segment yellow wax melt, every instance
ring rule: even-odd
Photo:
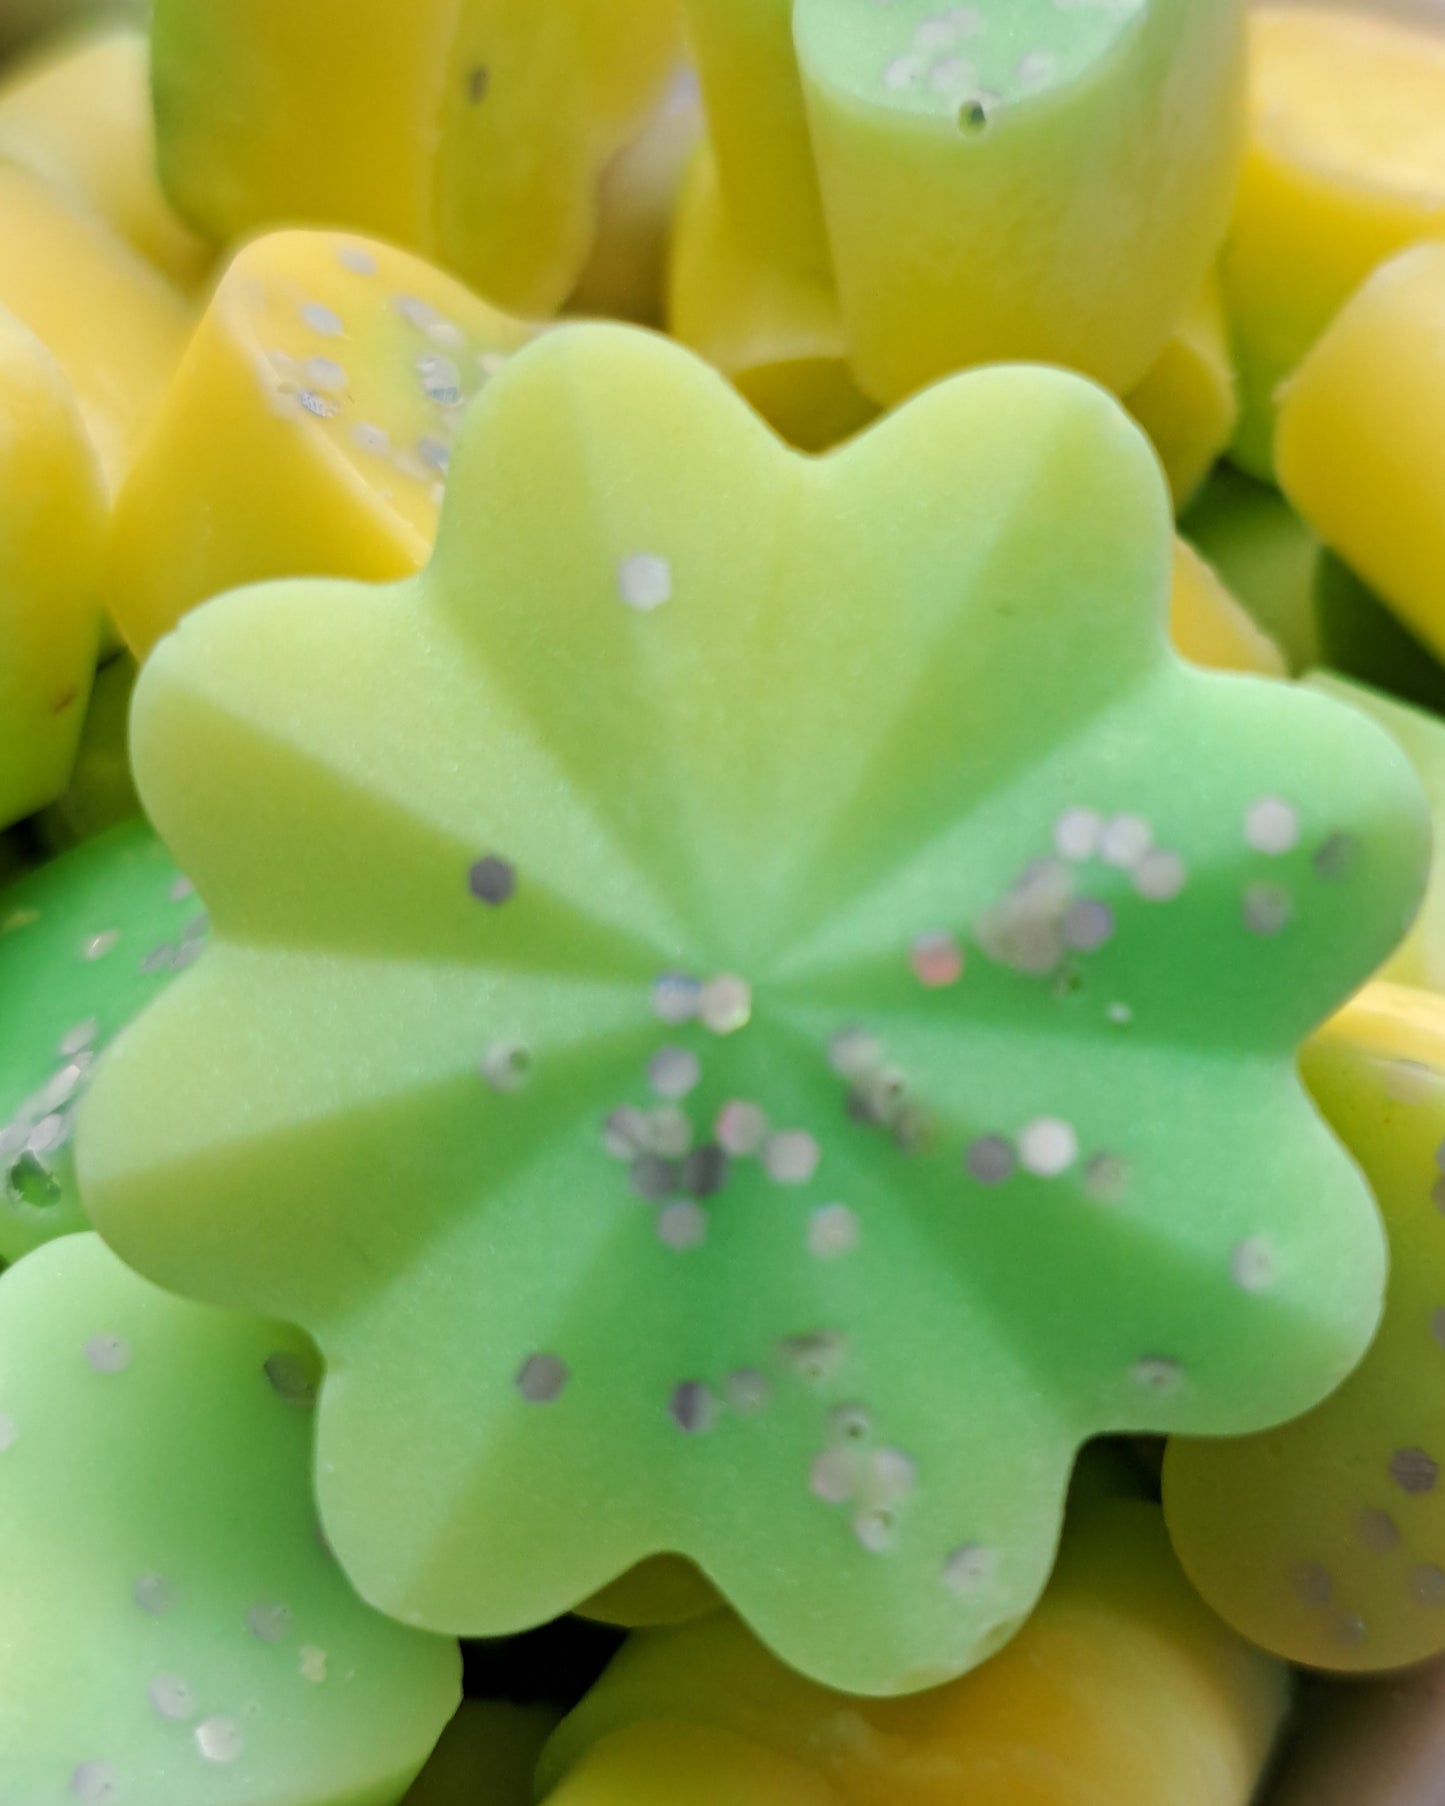
[[[1126,399],[1126,406],[1148,433],[1165,466],[1177,510],[1187,507],[1230,442],[1239,416],[1234,371],[1218,278],[1212,272],[1203,289],[1178,324],[1148,376]]]
[[[1362,1],[1355,9],[1276,6],[1259,11],[1251,20],[1251,135],[1234,225],[1222,269],[1241,386],[1242,420],[1235,455],[1256,475],[1272,470],[1273,397],[1279,382],[1292,371],[1358,284],[1381,262],[1419,238],[1445,236],[1445,34],[1382,16]]]
[[[618,153],[604,173],[598,191],[597,241],[568,306],[575,313],[616,318],[656,327],[664,325],[670,248],[676,213],[687,169],[698,147],[703,128],[697,78],[686,64],[678,69],[641,137]]]
[[[1287,666],[1280,649],[1237,601],[1214,570],[1186,540],[1176,538],[1170,634],[1177,649],[1193,663],[1210,668],[1281,678],[1287,675]]]
[[[861,394],[849,370],[844,326],[830,278],[759,254],[736,227],[720,189],[715,157],[705,149],[694,163],[680,201],[673,243],[670,318],[672,334],[712,362],[785,439],[804,450],[821,451],[853,435],[875,417],[878,409]]]
[[[798,1762],[728,1732],[704,1726],[660,1723],[632,1725],[601,1740],[547,1799],[547,1806],[802,1806],[842,1806],[842,1797],[817,1774]]]
[[[612,156],[637,133],[672,71],[677,51],[676,0],[303,0],[248,0],[241,5],[158,0],[152,32],[162,178],[183,215],[222,240],[284,222],[346,225],[414,248],[458,271],[500,305],[534,315],[551,314],[565,301],[587,260],[594,234],[596,181]]]
[[[0,620],[0,829],[50,802],[66,787],[84,722],[100,628],[98,581],[104,507],[100,474],[71,389],[55,359],[23,325],[0,309]]]
[[[140,27],[120,24],[27,62],[0,87],[0,157],[19,164],[53,185],[67,200],[92,210],[146,259],[182,286],[194,285],[205,274],[213,251],[180,221],[162,193],[156,171],[155,131],[150,98],[148,43]]]
[[[557,1715],[546,1708],[513,1706],[495,1702],[467,1701],[453,1718],[430,1760],[401,1806],[532,1806],[534,1773],[544,1742],[555,1725]]]
[[[1289,1698],[1286,1669],[1233,1634],[1197,1599],[1171,1555],[1158,1505],[1125,1493],[1130,1483],[1110,1470],[1077,1488],[1059,1565],[1040,1606],[1016,1639],[984,1666],[946,1687],[904,1699],[863,1699],[830,1692],[783,1666],[726,1612],[674,1629],[637,1632],[550,1744],[539,1774],[548,1806],[662,1806],[685,1800],[715,1806],[822,1806],[1092,1806],[1245,1806],[1256,1790]],[[761,1766],[758,1791],[701,1792],[707,1774],[749,1776],[734,1747],[716,1744],[716,1764],[704,1767],[698,1789],[660,1790],[671,1726],[720,1732],[784,1763],[771,1794]],[[795,1769],[807,1770],[826,1788],[807,1792]]]
[[[99,222],[73,210],[44,183],[19,167],[0,165],[0,302],[43,340],[73,384],[83,420],[99,454],[108,485],[114,490],[131,462],[138,441],[148,427],[184,345],[190,322],[186,302],[164,278]]]
[[[1319,541],[1272,484],[1261,483],[1225,463],[1218,466],[1181,522],[1181,532],[1205,557],[1252,616],[1279,643],[1293,672],[1308,670],[1323,661],[1316,595],[1316,580],[1320,554]]]
[[[409,254],[342,234],[294,231],[270,235],[244,248],[225,274],[177,373],[154,431],[116,507],[106,596],[131,647],[142,654],[188,610],[220,591],[277,576],[327,574],[383,581],[411,574],[429,557],[455,428],[467,402],[535,329],[496,313],[451,278]]]
[[[683,1558],[663,1555],[648,1559],[593,1596],[579,1610],[580,1614],[596,1621],[631,1628],[684,1622],[720,1608],[720,1597],[699,1569]]]
[[[1283,396],[1277,442],[1279,477],[1292,502],[1322,537],[1438,655],[1445,653],[1445,521],[1440,474],[1445,465],[1445,246],[1422,244],[1377,271],[1345,307],[1299,369]]]

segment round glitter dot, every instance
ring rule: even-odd
[[[1367,1641],[1368,1627],[1362,1615],[1354,1612],[1341,1612],[1335,1618],[1332,1625],[1333,1634],[1338,1642],[1348,1647],[1356,1647]]]
[[[1107,864],[1122,869],[1132,869],[1141,861],[1152,846],[1153,836],[1150,824],[1141,816],[1125,814],[1111,818],[1105,825],[1100,836],[1098,855]]]
[[[358,245],[343,245],[338,249],[337,256],[342,266],[353,273],[368,277],[376,276],[378,270],[378,264],[374,254]]]
[[[427,353],[417,360],[416,369],[424,392],[429,399],[444,406],[454,406],[462,400],[461,374],[455,362],[449,358],[436,353]]]
[[[959,1547],[946,1556],[942,1565],[942,1577],[945,1587],[956,1595],[966,1598],[976,1596],[990,1583],[997,1568],[997,1558],[994,1551],[980,1544],[970,1543]]]
[[[655,1107],[647,1117],[647,1146],[649,1151],[670,1161],[681,1160],[692,1149],[694,1131],[690,1118],[677,1104],[663,1103]],[[681,1183],[681,1177],[677,1174],[673,1184]]]
[[[170,1612],[174,1606],[174,1592],[168,1581],[159,1573],[149,1573],[139,1577],[132,1587],[132,1598],[137,1607],[149,1616],[160,1617]]]
[[[1257,1293],[1267,1291],[1275,1284],[1277,1276],[1277,1262],[1273,1247],[1266,1237],[1256,1236],[1241,1241],[1233,1248],[1230,1258],[1230,1273],[1235,1284],[1246,1292]]]
[[[608,1114],[603,1126],[602,1139],[604,1149],[613,1159],[630,1160],[649,1146],[648,1119],[644,1112],[632,1106],[622,1106]]]
[[[1123,1028],[1132,1025],[1134,1018],[1133,1009],[1128,1005],[1121,1002],[1116,1002],[1109,1005],[1105,1012],[1106,1018],[1112,1026]]]
[[[707,1143],[689,1152],[684,1160],[681,1178],[683,1188],[692,1198],[712,1197],[726,1185],[729,1173],[729,1159],[725,1151],[715,1143]]]
[[[1318,1562],[1308,1561],[1296,1564],[1290,1576],[1292,1590],[1301,1603],[1312,1609],[1321,1608],[1329,1604],[1333,1595],[1333,1580],[1328,1570]]]
[[[866,1484],[868,1492],[875,1500],[895,1502],[907,1497],[916,1490],[918,1479],[917,1463],[905,1451],[894,1448],[884,1448],[874,1452],[868,1461]]]
[[[321,303],[309,302],[300,309],[300,319],[307,329],[322,337],[341,337],[344,332],[343,322],[334,310]]]
[[[471,894],[480,901],[494,907],[507,903],[514,897],[517,887],[516,869],[507,860],[496,855],[486,855],[470,868],[468,883]]]
[[[1434,1564],[1419,1564],[1410,1570],[1407,1581],[1408,1594],[1418,1604],[1429,1609],[1438,1609],[1445,1605],[1445,1570]]]
[[[92,1047],[98,1037],[99,1027],[97,1020],[92,1017],[78,1024],[67,1032],[60,1043],[58,1050],[60,1057],[68,1060]]]
[[[828,1061],[832,1070],[841,1077],[854,1080],[870,1075],[881,1065],[883,1058],[883,1045],[877,1037],[858,1027],[849,1027],[833,1035],[828,1042]]]
[[[669,1204],[659,1212],[656,1226],[658,1238],[664,1245],[676,1251],[687,1251],[702,1245],[707,1238],[709,1223],[707,1212],[698,1204],[690,1199]]]
[[[681,1188],[681,1173],[677,1164],[656,1154],[645,1153],[633,1161],[629,1169],[629,1182],[634,1193],[646,1202],[660,1203],[673,1197]]]
[[[917,55],[902,55],[890,61],[883,71],[883,84],[891,92],[902,92],[917,86],[922,80],[927,68],[926,59]]]
[[[1027,90],[1037,89],[1051,81],[1057,72],[1057,58],[1053,53],[1041,49],[1029,52],[1020,58],[1016,70],[1016,79],[1020,87]]]
[[[1433,1338],[1440,1346],[1445,1347],[1445,1307],[1435,1309],[1431,1317],[1430,1332]]]
[[[246,1619],[247,1628],[252,1636],[263,1642],[274,1643],[284,1640],[289,1634],[292,1627],[293,1615],[289,1607],[282,1603],[270,1602],[258,1602],[249,1608]]]
[[[919,983],[929,989],[946,988],[958,982],[964,970],[964,956],[955,938],[945,931],[923,935],[913,943],[909,955],[909,964]]]
[[[1079,952],[1094,952],[1111,940],[1116,932],[1115,914],[1108,905],[1093,899],[1080,899],[1069,905],[1065,913],[1062,926],[1063,941],[1066,947]]]
[[[784,1184],[802,1184],[812,1179],[821,1161],[821,1149],[815,1138],[805,1130],[784,1130],[770,1134],[764,1144],[762,1156],[764,1169],[771,1180]]]
[[[703,987],[697,978],[681,973],[665,973],[654,982],[652,993],[652,1012],[662,1021],[675,1026],[696,1019],[701,1005]]]
[[[1091,859],[1097,851],[1104,826],[1103,817],[1096,811],[1085,808],[1073,808],[1059,818],[1054,829],[1054,846],[1061,857],[1076,863]]]
[[[1389,1472],[1392,1479],[1405,1493],[1416,1495],[1428,1494],[1435,1489],[1438,1479],[1438,1466],[1434,1458],[1421,1448],[1407,1448],[1395,1451],[1389,1462]]]
[[[809,1489],[814,1495],[828,1504],[837,1505],[845,1503],[854,1497],[858,1489],[860,1475],[858,1457],[853,1451],[845,1448],[835,1448],[823,1452],[814,1459],[809,1473]]]
[[[670,562],[656,554],[641,552],[630,555],[619,564],[616,575],[618,596],[627,606],[639,612],[651,612],[671,600],[673,596],[673,579]]]
[[[318,1377],[309,1364],[296,1354],[283,1350],[272,1353],[263,1364],[263,1371],[268,1382],[277,1396],[287,1404],[300,1409],[310,1409],[316,1404],[318,1393]]]
[[[385,458],[391,456],[392,444],[389,433],[383,428],[370,423],[363,422],[355,425],[351,434],[352,442],[361,450],[373,456]]]
[[[886,1507],[880,1506],[858,1513],[853,1520],[854,1534],[861,1547],[870,1554],[886,1554],[896,1545],[897,1525],[893,1512]]]
[[[524,1088],[531,1076],[532,1060],[529,1050],[518,1042],[500,1041],[489,1045],[480,1062],[481,1075],[492,1090],[500,1094],[513,1094]]]
[[[690,1050],[675,1046],[667,1046],[658,1050],[648,1062],[647,1077],[649,1085],[658,1096],[669,1099],[683,1098],[699,1084],[702,1074],[701,1063],[697,1055]]]
[[[872,1434],[873,1424],[871,1415],[865,1406],[854,1401],[834,1407],[828,1414],[829,1429],[833,1435],[845,1441],[854,1443],[866,1440]]]
[[[855,1212],[845,1204],[838,1203],[826,1206],[814,1212],[808,1221],[807,1246],[813,1256],[820,1259],[835,1259],[854,1252],[859,1245],[861,1233],[859,1220]]]
[[[991,1135],[977,1139],[971,1143],[965,1154],[965,1167],[969,1175],[978,1183],[990,1186],[1001,1184],[1012,1177],[1017,1168],[1017,1155],[1011,1142],[1001,1136]]]
[[[5,1413],[0,1413],[0,1453],[6,1452],[16,1444],[19,1434],[17,1425],[13,1417]]]
[[[769,1121],[766,1111],[757,1103],[741,1100],[731,1100],[722,1107],[714,1126],[714,1133],[718,1144],[727,1154],[736,1158],[744,1158],[758,1153],[767,1138]]]
[[[85,1357],[92,1370],[99,1374],[116,1374],[125,1370],[130,1364],[133,1351],[126,1339],[118,1335],[102,1333],[92,1336],[85,1345]]]
[[[73,1798],[87,1806],[108,1806],[122,1799],[122,1789],[118,1773],[111,1764],[100,1761],[87,1761],[77,1766],[72,1772],[70,1780],[70,1792]]]
[[[443,441],[431,436],[424,436],[417,443],[417,454],[423,464],[430,469],[444,474],[449,470],[451,458],[451,450]]]
[[[726,1036],[737,1032],[748,1025],[752,1017],[753,998],[751,985],[745,979],[726,973],[708,981],[702,988],[699,1012],[704,1027],[715,1035]]]
[[[205,1760],[219,1764],[227,1764],[236,1760],[242,1752],[243,1740],[240,1727],[233,1719],[217,1716],[205,1720],[195,1728],[194,1737],[198,1751]]]
[[[1122,1156],[1110,1153],[1101,1153],[1091,1156],[1083,1171],[1083,1188],[1086,1196],[1097,1203],[1112,1204],[1121,1202],[1127,1194],[1131,1173],[1130,1163]]]
[[[1397,1524],[1388,1512],[1374,1508],[1368,1508],[1360,1512],[1356,1522],[1356,1535],[1361,1546],[1371,1553],[1384,1554],[1393,1552],[1400,1544],[1401,1534]]]
[[[307,380],[317,390],[330,395],[346,390],[348,378],[344,367],[333,359],[322,357],[315,357],[308,360],[305,369]]]
[[[90,937],[82,944],[81,954],[83,959],[88,962],[97,961],[107,956],[119,944],[120,936],[119,930],[107,930]]]
[[[1354,838],[1340,832],[1328,837],[1320,846],[1314,855],[1313,864],[1317,876],[1326,881],[1333,881],[1347,876],[1358,858],[1358,845]]]
[[[705,1434],[714,1427],[717,1416],[717,1401],[708,1387],[701,1382],[687,1381],[676,1386],[669,1403],[669,1413],[678,1428],[687,1434]]]
[[[765,1408],[771,1395],[771,1384],[766,1375],[756,1369],[740,1369],[729,1375],[724,1384],[724,1398],[729,1409],[741,1415],[754,1415]]]
[[[1061,1176],[1076,1164],[1079,1156],[1078,1135],[1069,1123],[1057,1118],[1039,1118],[1027,1125],[1018,1138],[1020,1162],[1024,1169],[1036,1176],[1050,1178]]]
[[[174,1721],[184,1721],[193,1717],[197,1709],[197,1702],[194,1690],[186,1680],[174,1674],[160,1674],[153,1679],[147,1691],[151,1705],[161,1718]]]
[[[1132,874],[1132,884],[1137,894],[1147,902],[1168,902],[1178,897],[1186,886],[1187,873],[1183,858],[1176,852],[1165,850],[1152,850],[1139,861]]]
[[[1252,850],[1271,856],[1283,856],[1299,845],[1301,834],[1298,812],[1291,804],[1277,797],[1265,797],[1251,805],[1245,815],[1245,841]]]
[[[1282,885],[1266,882],[1247,886],[1242,899],[1242,912],[1244,924],[1248,931],[1262,937],[1271,937],[1281,933],[1294,918],[1294,902],[1290,891]]]
[[[1183,1370],[1177,1361],[1167,1357],[1152,1356],[1143,1358],[1134,1364],[1131,1370],[1131,1377],[1135,1384],[1146,1390],[1162,1395],[1167,1395],[1177,1392],[1183,1384]]]
[[[837,1376],[847,1357],[847,1339],[838,1331],[824,1330],[783,1338],[778,1349],[780,1359],[801,1378],[813,1384],[822,1384]]]
[[[306,1645],[300,1649],[298,1664],[299,1672],[302,1679],[311,1684],[323,1684],[327,1679],[328,1656],[326,1651],[316,1646]]]
[[[515,1382],[517,1390],[523,1399],[530,1404],[550,1404],[560,1397],[568,1383],[570,1375],[566,1364],[554,1354],[538,1353],[528,1357],[518,1371]]]

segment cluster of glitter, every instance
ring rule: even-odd
[[[907,1076],[899,1066],[888,1060],[880,1038],[855,1025],[837,1032],[828,1043],[828,1060],[833,1071],[847,1083],[846,1110],[850,1121],[883,1131],[901,1152],[913,1154],[927,1148],[932,1136],[932,1121],[910,1089]]]
[[[918,1487],[918,1473],[915,1459],[899,1448],[876,1445],[871,1415],[862,1404],[848,1403],[834,1408],[827,1416],[828,1443],[812,1460],[809,1479],[810,1491],[827,1505],[850,1510],[853,1533],[862,1547],[870,1553],[885,1554],[895,1545],[901,1508]]]
[[[478,348],[462,328],[429,303],[412,295],[393,296],[390,306],[415,339],[409,352],[419,397],[427,413],[427,428],[410,443],[398,445],[387,427],[365,419],[351,422],[349,440],[358,452],[406,478],[427,485],[434,500],[440,502],[456,434],[467,405],[506,363],[506,353]],[[300,358],[276,348],[266,353],[274,377],[276,405],[283,411],[321,421],[339,419],[350,403],[351,377],[334,343],[332,349]],[[339,342],[347,337],[347,323],[333,308],[316,300],[303,303],[297,313],[302,326],[320,341]],[[338,259],[351,274],[373,279],[380,272],[375,256],[360,245],[342,247]]]

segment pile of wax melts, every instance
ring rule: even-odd
[[[0,0],[0,1806],[1423,1806],[1445,1782],[1445,764],[1445,7],[1432,0],[153,0]]]

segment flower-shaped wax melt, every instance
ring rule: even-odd
[[[0,830],[54,800],[66,787],[83,729],[100,633],[99,577],[105,514],[102,478],[71,387],[52,354],[26,327],[0,307],[0,640]]]
[[[1349,296],[1377,265],[1411,243],[1445,234],[1445,41],[1432,23],[1385,17],[1386,8],[1361,0],[1353,6],[1264,6],[1250,16],[1250,141],[1223,268],[1226,303],[1240,380],[1242,418],[1233,454],[1259,477],[1272,473],[1275,394]]]
[[[1280,483],[1302,515],[1437,656],[1445,658],[1445,518],[1440,505],[1439,472],[1445,450],[1445,245],[1416,246],[1380,269],[1354,295],[1310,353],[1284,392],[1276,444]]]
[[[87,1226],[75,1183],[71,1145],[73,1117],[107,1042],[180,970],[192,964],[202,950],[208,926],[193,892],[149,827],[136,820],[41,868],[0,894],[0,1192],[0,1260],[13,1260],[43,1242]]]
[[[150,96],[148,40],[142,28],[122,22],[61,43],[55,50],[25,63],[0,86],[0,154],[48,182],[74,203],[92,210],[143,257],[182,286],[192,286],[204,276],[212,250],[180,221],[162,193],[156,171],[155,128]]]
[[[312,1349],[292,1329],[180,1302],[135,1277],[91,1235],[41,1249],[0,1278],[0,1662],[0,1801],[15,1806],[395,1806],[443,1729],[460,1693],[456,1646],[384,1619],[357,1599],[319,1536],[309,1482],[312,1404],[319,1372]]]
[[[241,251],[224,275],[182,361],[154,429],[117,505],[107,576],[108,601],[129,643],[142,654],[188,610],[221,590],[278,576],[332,574],[381,581],[414,572],[429,556],[455,429],[467,402],[536,329],[497,313],[444,273],[403,251],[331,232],[288,231],[261,238]]]
[[[561,306],[587,263],[595,231],[597,183],[612,156],[644,127],[673,70],[678,50],[677,0],[547,0],[545,7],[504,5],[497,0],[359,0],[259,0],[157,0],[152,33],[162,178],[180,212],[215,239],[226,240],[288,220],[342,224],[406,245],[458,271],[497,304],[527,315],[550,315]]]
[[[830,1693],[780,1665],[731,1615],[633,1637],[549,1746],[539,1777],[546,1806],[665,1806],[695,1798],[709,1806],[833,1806],[1162,1806],[1244,1806],[1254,1795],[1289,1700],[1284,1665],[1247,1646],[1198,1601],[1172,1557],[1159,1508],[1095,1474],[1089,1495],[1075,1494],[1057,1571],[1036,1613],[1013,1645],[976,1673],[919,1699],[871,1702]],[[680,1750],[690,1739],[716,1792],[666,1791],[683,1773]],[[762,1790],[767,1763],[779,1765],[773,1793]]]
[[[776,262],[837,280],[850,358],[863,391],[888,405],[953,369],[1006,358],[1031,358],[1081,369],[1124,393],[1144,377],[1205,279],[1228,225],[1245,119],[1242,0],[1141,0],[1062,6],[1054,0],[983,0],[961,7],[916,0],[880,7],[871,0],[688,0],[725,204],[742,241]]]
[[[112,492],[118,487],[155,412],[191,327],[188,307],[179,292],[92,213],[74,208],[55,189],[18,165],[0,162],[0,302],[46,344],[73,384],[82,415]]]
[[[217,945],[112,1051],[90,1095],[80,1145],[86,1203],[117,1250],[165,1285],[303,1323],[327,1355],[318,1476],[328,1535],[365,1597],[415,1623],[491,1636],[549,1619],[655,1552],[682,1553],[798,1668],[858,1692],[913,1690],[965,1669],[1010,1635],[1044,1583],[1073,1450],[1098,1430],[1244,1432],[1301,1411],[1341,1381],[1374,1330],[1382,1283],[1382,1240],[1363,1183],[1307,1102],[1294,1048],[1390,950],[1416,905],[1426,866],[1425,806],[1403,759],[1377,728],[1315,695],[1183,667],[1165,640],[1171,542],[1166,488],[1145,438],[1101,390],[1056,370],[996,369],[947,382],[828,459],[790,452],[699,359],[646,333],[585,325],[547,334],[500,374],[470,412],[429,570],[396,588],[296,581],[217,599],[158,647],[138,683],[132,733],[141,795],[215,916]]]
[[[1382,984],[1370,989],[1309,1046],[1303,1065],[1316,1099],[1371,1179],[1387,1224],[1393,1260],[1383,1328],[1362,1365],[1339,1392],[1309,1415],[1267,1434],[1239,1440],[1172,1442],[1165,1464],[1165,1507],[1174,1543],[1195,1585],[1228,1622],[1265,1647],[1312,1666],[1349,1671],[1399,1667],[1445,1649],[1445,1489],[1439,1480],[1445,1445],[1440,1369],[1445,1360],[1445,1190],[1445,1001],[1426,993]]]

